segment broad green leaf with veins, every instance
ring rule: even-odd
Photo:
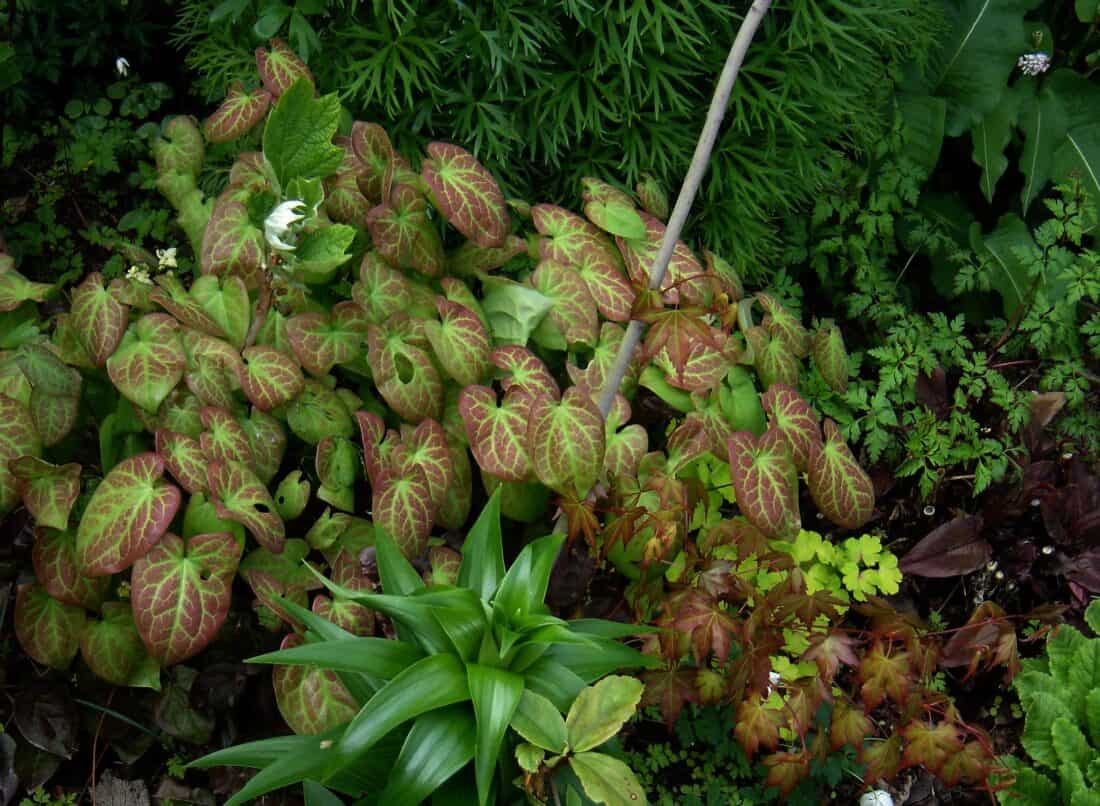
[[[332,143],[340,118],[340,102],[335,94],[314,97],[314,88],[308,80],[300,79],[282,93],[267,121],[263,135],[263,152],[281,186],[285,188],[293,178],[322,178],[335,171],[341,164],[343,157],[342,149]]]
[[[186,361],[176,321],[166,314],[148,314],[130,326],[116,351],[107,361],[107,369],[112,381],[126,398],[153,414],[183,376]]]

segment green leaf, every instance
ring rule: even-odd
[[[1026,177],[1020,196],[1025,214],[1031,203],[1042,190],[1051,176],[1053,161],[1054,149],[1065,137],[1069,123],[1067,113],[1061,100],[1047,82],[1035,94],[1022,100],[1019,116],[1019,127],[1025,138],[1024,146],[1020,161],[1020,170]]]
[[[653,656],[644,654],[633,648],[617,642],[594,638],[589,644],[560,643],[550,647],[545,654],[545,659],[559,663],[588,683],[595,681],[608,674],[622,669],[637,668],[653,668],[660,665],[660,661]]]
[[[1083,640],[1075,651],[1068,673],[1070,701],[1078,703],[1084,702],[1089,693],[1100,688],[1100,639]]]
[[[470,694],[476,718],[477,730],[475,768],[479,803],[483,806],[488,803],[492,789],[493,777],[501,747],[508,728],[524,690],[524,679],[508,671],[470,663],[466,667]]]
[[[258,124],[266,115],[272,100],[272,94],[264,88],[257,88],[247,93],[239,83],[230,86],[225,99],[219,107],[204,121],[203,128],[208,141],[214,143],[230,142],[240,138]]]
[[[302,391],[287,407],[287,423],[295,435],[307,442],[314,445],[326,436],[339,436],[350,438],[355,434],[355,423],[346,405],[336,392],[317,381],[308,380],[304,383]]]
[[[70,512],[80,492],[80,479],[81,465],[74,463],[58,466],[32,456],[22,456],[8,461],[8,470],[16,478],[16,487],[24,505],[34,518],[38,526],[61,530],[66,529]]]
[[[295,251],[295,270],[302,273],[304,281],[309,284],[321,284],[329,281],[336,270],[351,258],[349,251],[355,238],[356,232],[355,228],[342,224],[332,224],[309,233],[302,237]]]
[[[302,373],[295,360],[285,353],[273,347],[261,345],[247,347],[242,353],[243,364],[239,376],[241,387],[251,403],[261,410],[267,412],[277,408],[294,399],[303,388],[304,380]]]
[[[1012,130],[1016,123],[1020,104],[1021,94],[1011,89],[1004,93],[999,104],[985,115],[982,120],[971,129],[972,150],[972,159],[982,170],[980,186],[986,201],[992,203],[994,193],[997,183],[1008,167],[1008,159],[1003,152],[1011,139]]]
[[[376,558],[383,591],[387,594],[395,596],[406,596],[424,588],[423,580],[392,538],[384,529],[376,527],[375,533]]]
[[[598,408],[590,395],[576,386],[565,391],[560,402],[548,396],[538,397],[532,402],[528,413],[527,446],[532,465],[540,481],[561,494],[583,499],[595,483],[603,466],[606,435],[603,420]]]
[[[240,277],[229,275],[221,277],[205,275],[195,280],[189,292],[205,313],[219,326],[227,341],[237,350],[242,349],[251,321],[251,305],[245,283]]]
[[[155,453],[142,453],[124,460],[114,467],[96,489],[83,514],[76,534],[76,555],[82,573],[89,576],[101,576],[120,572],[128,568],[154,545],[167,530],[179,507],[182,496],[178,488],[163,481],[164,463]]]
[[[79,637],[85,626],[86,614],[82,608],[64,604],[49,596],[43,588],[32,583],[18,586],[14,617],[15,634],[24,651],[38,663],[58,669],[66,669],[79,648]]]
[[[550,700],[528,688],[524,691],[511,720],[511,727],[521,736],[529,742],[549,752],[558,755],[565,753],[568,746],[568,738],[566,724],[558,709]]]
[[[546,751],[542,748],[531,744],[523,743],[516,746],[516,760],[520,767],[526,772],[532,774],[537,773],[541,766],[546,755]]]
[[[898,103],[904,123],[903,134],[906,146],[906,157],[916,163],[926,176],[931,176],[938,162],[942,147],[947,106],[945,99],[924,95],[903,93],[898,96]]]
[[[431,192],[434,204],[451,225],[473,242],[482,247],[497,247],[503,245],[510,228],[504,196],[491,174],[468,152],[458,146],[433,141],[427,145],[428,158],[422,164],[421,175]]]
[[[389,732],[400,725],[430,711],[469,700],[470,695],[464,667],[454,656],[447,654],[429,656],[415,663],[385,685],[359,712],[349,724],[344,735],[334,748],[333,767],[352,763]]]
[[[303,782],[303,791],[305,806],[343,806],[344,801],[335,795],[326,788],[315,782],[307,780]]]
[[[1100,747],[1100,687],[1089,692],[1085,699],[1084,721],[1090,740],[1094,746]]]
[[[512,622],[533,612],[546,612],[544,602],[549,582],[549,577],[565,536],[560,534],[547,536],[534,541],[523,548],[501,582],[493,601],[494,608]]]
[[[126,398],[150,413],[155,413],[163,401],[182,378],[186,362],[176,320],[165,314],[148,314],[130,326],[117,349],[106,362],[108,373],[113,383]]]
[[[343,159],[343,150],[331,142],[340,120],[340,102],[335,93],[314,98],[314,88],[308,80],[299,79],[282,94],[267,120],[263,136],[263,152],[281,186],[285,188],[292,179],[324,178],[338,169]]]
[[[824,443],[811,446],[807,477],[808,483],[815,504],[833,522],[850,530],[864,525],[871,518],[874,508],[874,489],[870,477],[859,465],[840,433],[839,427],[831,419],[824,422]]]
[[[360,705],[354,699],[336,674],[329,670],[298,666],[277,666],[273,671],[272,680],[280,713],[295,733],[315,735],[323,733],[352,719]],[[280,648],[287,649],[301,643],[302,639],[293,633],[284,638]]]
[[[574,752],[587,751],[602,744],[615,735],[634,714],[642,696],[643,684],[636,678],[621,676],[611,676],[592,686],[585,688],[571,707],[566,721],[569,747]]]
[[[1067,133],[1066,140],[1054,154],[1053,178],[1060,181],[1068,179],[1072,175],[1079,176],[1084,186],[1094,201],[1100,198],[1100,124],[1075,127]]]
[[[235,521],[245,527],[261,545],[274,552],[282,551],[285,538],[285,526],[268,491],[261,481],[247,465],[239,462],[213,461],[207,466],[207,480],[219,517]]]
[[[130,605],[118,602],[108,602],[103,606],[103,619],[89,621],[80,635],[80,650],[82,656],[94,674],[113,685],[143,687],[160,690],[160,669],[155,659],[149,656],[135,625]]]
[[[410,730],[378,803],[396,806],[417,806],[456,773],[468,764],[475,755],[475,722],[467,708],[451,707],[433,711],[418,718]]]
[[[1095,756],[1095,752],[1090,746],[1087,739],[1071,718],[1067,717],[1058,717],[1051,725],[1051,743],[1061,764],[1071,764],[1083,770]]]
[[[569,761],[571,767],[581,781],[586,795],[594,801],[609,806],[644,806],[647,802],[645,791],[627,765],[618,759],[599,753],[588,752],[572,756]]]
[[[112,580],[110,576],[89,577],[82,574],[77,563],[74,532],[70,530],[60,531],[37,528],[31,553],[34,572],[38,582],[50,596],[64,603],[92,610],[98,610],[109,590]]]
[[[383,638],[350,636],[336,640],[327,640],[309,643],[249,658],[247,663],[315,666],[336,671],[356,672],[383,680],[392,679],[414,663],[423,658],[424,653],[410,644]]]
[[[584,206],[584,212],[588,219],[602,230],[612,235],[621,237],[628,240],[639,240],[646,237],[646,225],[632,204],[613,199],[606,200],[594,200],[586,202]]]
[[[1045,692],[1036,692],[1028,705],[1024,731],[1021,737],[1021,744],[1033,760],[1052,769],[1057,769],[1060,763],[1052,739],[1052,726],[1057,719],[1064,717],[1073,720],[1073,715],[1067,705],[1056,694]]]
[[[553,301],[535,289],[508,279],[486,275],[483,279],[485,294],[482,300],[482,309],[489,321],[491,334],[495,342],[525,345],[535,329],[553,307]]]
[[[559,712],[565,713],[586,684],[585,680],[565,665],[551,658],[541,657],[524,670],[526,690],[536,693],[550,701]]]
[[[494,491],[477,519],[465,537],[461,550],[463,558],[458,577],[458,585],[472,590],[487,602],[491,600],[505,574],[500,516],[500,488]]]

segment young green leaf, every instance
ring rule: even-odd
[[[566,722],[569,748],[575,753],[586,751],[599,746],[618,733],[622,727],[634,714],[641,699],[644,685],[636,678],[620,676],[610,676],[582,691],[570,709]]]
[[[466,666],[470,695],[477,723],[475,770],[479,803],[483,806],[489,802],[493,779],[501,746],[508,728],[524,690],[524,681],[522,677],[505,670],[471,663]]]
[[[337,170],[343,159],[343,150],[332,143],[340,118],[340,102],[335,93],[314,98],[314,88],[308,79],[298,77],[289,88],[268,89],[279,98],[267,120],[263,135],[263,152],[282,188],[286,188],[293,179],[323,178]]]

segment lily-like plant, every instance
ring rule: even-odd
[[[503,553],[498,492],[494,494],[467,536],[456,586],[426,585],[392,539],[379,529],[375,543],[383,594],[350,590],[325,580],[326,586],[341,598],[362,604],[392,619],[398,640],[356,636],[285,599],[278,604],[305,627],[303,644],[251,659],[255,663],[316,667],[335,672],[361,707],[351,721],[320,735],[281,737],[244,744],[210,754],[192,764],[198,767],[234,765],[261,769],[226,805],[233,806],[285,786],[311,781],[356,798],[370,793],[369,803],[415,806],[471,766],[479,805],[494,802],[495,788],[519,774],[503,747],[510,730],[529,737],[531,716],[537,706],[551,704],[558,714],[567,712],[585,686],[620,668],[652,666],[651,659],[615,639],[639,633],[639,626],[589,619],[566,621],[552,615],[544,603],[550,575],[564,536],[553,535],[530,542],[506,570]]]

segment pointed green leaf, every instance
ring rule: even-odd
[[[287,423],[296,436],[308,443],[315,444],[326,436],[339,436],[350,438],[355,434],[355,425],[351,414],[339,396],[332,390],[317,381],[307,380],[303,385],[302,392],[287,406]]]
[[[849,372],[848,357],[840,330],[833,324],[829,324],[819,329],[812,337],[811,351],[815,365],[823,378],[837,394],[843,394],[847,389]]]
[[[634,714],[641,699],[643,684],[634,677],[611,676],[583,690],[570,709],[566,722],[569,748],[574,752],[582,752],[601,745],[615,735]]]
[[[548,397],[539,397],[531,404],[527,434],[527,445],[532,465],[540,481],[563,495],[574,495],[583,499],[595,483],[603,466],[605,443],[605,432],[602,417],[597,406],[587,394],[574,387],[567,390],[559,403]]]
[[[411,281],[403,274],[388,264],[378,252],[370,251],[364,256],[360,265],[359,280],[352,286],[352,298],[364,311],[369,321],[376,324],[381,324],[387,321],[392,314],[408,310],[412,303]]]
[[[528,689],[524,691],[511,720],[511,727],[521,736],[529,742],[554,754],[564,754],[568,746],[568,737],[566,724],[560,713],[553,703],[545,697]]]
[[[511,622],[535,612],[545,612],[545,599],[551,571],[557,558],[565,536],[558,534],[544,537],[533,541],[523,548],[501,582],[493,601],[494,608]]]
[[[185,367],[185,359],[176,321],[166,314],[147,314],[127,330],[118,348],[106,362],[108,373],[117,388],[127,399],[151,413],[156,412],[161,403],[182,378]]]
[[[786,441],[778,431],[769,429],[758,440],[751,432],[739,431],[728,438],[728,446],[731,475],[738,505],[742,513],[758,528],[772,538],[791,539],[797,535],[801,524],[797,494],[797,473]]]
[[[63,530],[67,527],[69,514],[80,492],[80,465],[75,463],[57,466],[31,456],[24,456],[8,461],[9,472],[16,478],[16,488],[25,506],[41,527]]]
[[[336,270],[351,258],[350,250],[356,235],[356,228],[342,224],[333,224],[305,234],[298,243],[295,252],[295,270],[306,283],[313,285],[325,284],[331,280]]]
[[[338,169],[343,159],[343,150],[331,143],[339,122],[340,106],[338,97],[334,93],[314,98],[314,88],[308,80],[299,79],[283,92],[272,91],[279,99],[267,120],[263,135],[263,152],[281,186],[285,189],[292,179],[324,178]]]
[[[253,406],[247,418],[238,417],[238,422],[246,433],[251,451],[253,469],[262,483],[266,485],[274,478],[281,466],[287,443],[287,436],[281,421]]]
[[[219,516],[239,523],[246,528],[261,545],[276,553],[282,550],[285,538],[285,525],[276,510],[275,504],[266,488],[247,465],[237,462],[213,461],[207,467],[207,481]]]
[[[471,701],[475,712],[477,728],[475,770],[479,802],[484,805],[488,803],[501,746],[513,715],[524,691],[524,678],[504,670],[469,663],[466,667]]]
[[[151,688],[160,691],[160,668],[156,661],[148,655],[136,628],[129,605],[121,602],[109,602],[104,605],[102,621],[90,620],[80,635],[80,652],[85,662],[98,677],[114,685]]]
[[[473,590],[485,601],[490,601],[505,573],[500,516],[500,489],[491,494],[487,503],[466,536],[462,546],[463,559],[458,576],[458,586]]]
[[[1008,159],[1003,152],[1011,140],[1012,130],[1016,123],[1021,94],[1008,89],[1003,95],[999,104],[985,115],[981,121],[971,129],[971,138],[973,146],[972,159],[982,170],[980,185],[983,195],[988,203],[992,203],[996,185],[1008,166]]]
[[[163,480],[164,462],[156,453],[142,453],[119,462],[96,489],[81,518],[76,537],[77,562],[84,575],[99,576],[116,573],[128,568],[154,545],[167,530],[181,503],[180,489]]]
[[[376,555],[382,589],[387,595],[406,596],[425,587],[424,582],[391,536],[383,528],[376,531]]]
[[[366,637],[324,641],[302,644],[283,648],[278,651],[250,658],[249,663],[271,664],[291,666],[317,666],[335,671],[357,672],[383,680],[392,679],[425,655],[412,645],[390,639]]]
[[[111,576],[88,577],[82,574],[77,564],[75,534],[70,530],[37,529],[31,555],[36,579],[49,595],[60,602],[92,610],[98,609],[110,588]]]
[[[807,476],[810,491],[816,505],[833,522],[846,528],[854,529],[863,525],[871,518],[874,508],[874,489],[870,477],[859,465],[840,433],[839,429],[833,421],[826,420],[824,426],[825,443],[812,446]]]
[[[1018,125],[1025,138],[1019,168],[1026,178],[1021,193],[1021,200],[1025,213],[1031,203],[1043,189],[1051,177],[1055,147],[1065,139],[1069,122],[1067,113],[1061,99],[1048,85],[1044,84],[1035,94],[1024,97],[1021,103]]]
[[[627,765],[618,759],[601,753],[586,752],[572,756],[569,760],[569,764],[580,780],[586,795],[595,802],[609,806],[644,806],[647,802],[645,791]]]
[[[119,345],[125,332],[128,319],[128,307],[117,300],[103,285],[103,276],[98,273],[90,273],[73,292],[71,304],[71,320],[74,332],[94,364],[102,367]]]
[[[25,584],[18,587],[15,607],[14,622],[16,636],[24,651],[38,663],[58,669],[66,669],[78,650],[80,634],[85,627],[86,617],[84,609],[62,603],[52,598],[39,585]]]
[[[410,730],[380,798],[378,802],[395,806],[417,806],[424,801],[444,783],[475,758],[475,723],[468,709],[456,706],[433,711],[417,718]]]
[[[190,294],[208,316],[216,323],[225,335],[226,340],[238,351],[244,344],[251,320],[251,305],[245,283],[240,277],[229,274],[221,277],[206,275],[197,278],[190,289]]]

